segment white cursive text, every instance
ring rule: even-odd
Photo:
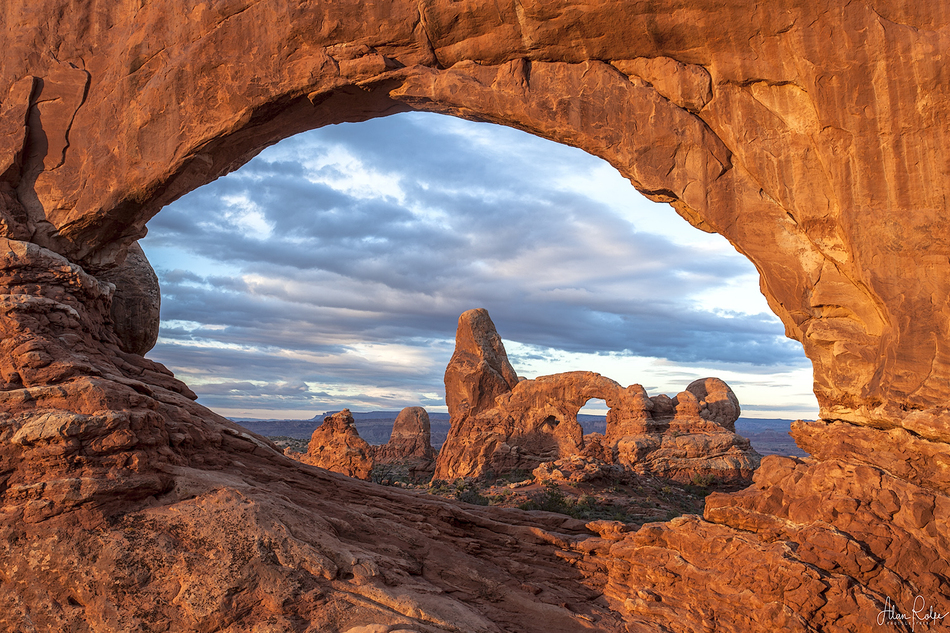
[[[910,615],[898,611],[895,604],[887,596],[884,609],[879,612],[876,623],[880,626],[887,624],[910,623],[912,632],[917,624],[928,625],[937,623],[950,616],[950,612],[942,613],[935,611],[932,605],[928,606],[923,596],[917,595]]]

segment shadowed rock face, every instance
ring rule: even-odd
[[[123,264],[116,268],[100,275],[100,279],[113,283],[117,287],[112,299],[111,312],[113,325],[123,351],[139,355],[143,355],[153,348],[158,339],[160,320],[160,288],[157,276],[152,268],[138,243],[133,243]]]
[[[355,2],[223,0],[182,9],[181,2],[81,3],[64,0],[7,0],[0,28],[0,495],[0,569],[18,571],[0,576],[0,626],[9,630],[292,629],[303,621],[328,632],[382,624],[425,631],[584,630],[864,631],[889,601],[908,615],[917,595],[938,613],[950,612],[947,461],[950,432],[950,235],[947,204],[950,91],[945,55],[950,39],[950,10],[944,2],[899,0],[735,2],[691,1]],[[812,361],[822,420],[792,428],[815,461],[766,457],[746,492],[709,497],[705,514],[631,531],[601,522],[585,526],[511,511],[475,510],[380,489],[290,461],[267,444],[193,402],[191,392],[162,367],[125,350],[111,323],[111,290],[96,277],[117,263],[164,204],[242,164],[263,147],[296,132],[342,121],[357,121],[415,108],[511,125],[604,157],[651,199],[669,203],[694,226],[722,234],[758,267],[764,296]]]
[[[458,348],[492,349],[495,357],[507,359],[502,342],[484,309],[462,313],[457,332],[457,349],[446,371],[446,400],[450,402],[478,402],[478,406],[454,407],[448,438],[440,450],[434,477],[442,480],[533,470],[541,464],[583,454],[638,472],[688,483],[699,478],[725,483],[748,482],[761,459],[747,440],[734,433],[740,410],[735,393],[718,377],[696,380],[672,400],[665,395],[650,398],[640,384],[624,388],[614,381],[593,372],[575,371],[521,381],[507,391],[495,377],[499,374],[487,361],[474,365]],[[581,408],[592,398],[603,399],[608,407],[606,435],[592,434],[585,437],[576,416]],[[477,392],[483,384],[492,390],[485,395]],[[473,315],[478,317],[478,327],[473,327]],[[453,364],[462,362],[464,371]]]
[[[394,466],[400,473],[404,471],[407,478],[412,481],[424,482],[430,480],[435,468],[436,453],[431,444],[431,433],[429,415],[423,407],[406,407],[397,415],[389,441],[383,445],[373,447],[374,464]]]

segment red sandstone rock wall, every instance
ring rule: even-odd
[[[939,58],[947,15],[939,3],[800,3],[789,0],[769,6],[690,3],[676,10],[617,1],[581,8],[567,1],[495,6],[474,1],[450,5],[393,3],[367,14],[360,3],[302,3],[289,20],[270,20],[268,3],[246,4],[233,0],[169,23],[177,9],[154,2],[132,11],[116,5],[85,15],[79,5],[56,12],[57,0],[10,4],[2,78],[5,201],[2,225],[94,268],[110,264],[163,203],[239,165],[263,145],[299,130],[342,120],[355,120],[415,107],[512,124],[605,157],[652,198],[671,202],[683,216],[704,230],[720,231],[757,264],[771,305],[816,364],[816,388],[826,417],[880,426],[902,425],[934,440],[948,437],[941,398],[947,396],[945,345],[931,335],[946,323],[948,263],[928,254],[940,250],[946,162],[939,158],[947,128],[943,112],[948,87]],[[241,72],[233,71],[231,50],[241,50]]]
[[[262,1],[85,3],[57,0],[6,0],[0,20],[0,513],[0,629],[15,630],[291,629],[305,622],[328,632],[381,624],[426,631],[570,630],[867,631],[888,603],[908,615],[917,596],[938,613],[950,612],[947,475],[950,432],[950,248],[947,227],[950,7],[934,0],[722,2],[717,0],[457,2]],[[694,226],[723,234],[758,267],[763,294],[813,362],[822,421],[793,429],[816,461],[767,458],[746,492],[709,498],[705,514],[632,530],[613,524],[591,524],[428,501],[337,477],[289,461],[267,444],[192,402],[192,394],[162,367],[122,350],[111,321],[111,291],[94,276],[117,262],[163,204],[243,163],[263,146],[297,131],[409,109],[418,108],[513,125],[603,156],[652,199],[669,202]]]

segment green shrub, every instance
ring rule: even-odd
[[[514,496],[514,492],[510,490],[505,490],[499,494],[488,496],[489,505],[493,506],[500,505],[505,506],[503,505],[507,504],[511,497]]]
[[[393,485],[397,481],[401,480],[391,465],[378,464],[373,466],[372,470],[370,472],[370,480],[371,482],[383,485]]]
[[[532,473],[523,469],[516,469],[505,474],[498,478],[501,480],[510,483],[515,483],[523,481],[527,479],[533,479]]]
[[[430,494],[441,495],[447,495],[452,494],[453,490],[447,481],[440,479],[435,479],[430,482],[428,491]]]
[[[460,501],[476,505],[489,505],[489,499],[485,496],[481,494],[477,482],[473,481],[467,482],[461,479],[456,481],[454,493],[455,498]]]
[[[622,522],[634,522],[635,518],[629,514],[626,507],[605,503],[600,503],[594,496],[587,494],[582,494],[576,500],[567,496],[553,482],[549,482],[543,491],[532,495],[527,502],[520,504],[519,508],[525,510],[540,510],[564,514],[580,520],[594,520],[601,519],[614,520]]]

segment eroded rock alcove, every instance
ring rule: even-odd
[[[580,630],[868,630],[888,601],[909,615],[918,596],[937,613],[950,612],[948,554],[950,249],[947,223],[950,11],[944,3],[883,0],[751,3],[665,2],[331,2],[103,3],[9,0],[0,23],[4,44],[0,77],[0,623],[4,629],[95,630],[354,630],[374,624],[419,631]],[[604,157],[652,200],[668,202],[698,229],[720,232],[757,266],[769,304],[812,361],[822,421],[796,424],[794,436],[815,461],[766,457],[750,489],[708,498],[705,513],[628,532],[620,524],[592,524],[497,509],[477,510],[340,478],[284,458],[272,446],[193,402],[193,394],[164,368],[140,356],[144,343],[119,334],[109,275],[163,204],[237,167],[271,142],[328,123],[359,120],[417,108],[514,126]]]

